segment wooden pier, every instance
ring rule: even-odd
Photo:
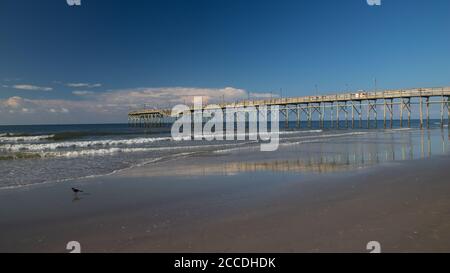
[[[397,112],[401,127],[411,127],[412,105],[418,106],[419,112],[420,128],[430,127],[430,108],[434,105],[440,105],[440,124],[443,129],[445,122],[445,116],[447,116],[447,123],[450,124],[450,87],[440,87],[438,88],[421,88],[398,90],[388,90],[377,92],[356,91],[357,92],[318,96],[311,96],[287,98],[278,98],[266,100],[247,100],[231,103],[224,103],[217,106],[223,110],[231,108],[242,109],[253,107],[258,111],[259,107],[268,106],[279,106],[279,110],[285,122],[287,128],[293,116],[297,122],[297,127],[301,127],[303,117],[308,127],[312,127],[314,113],[318,116],[315,120],[319,122],[321,128],[325,127],[325,121],[331,122],[331,127],[336,128],[343,127],[350,128],[363,128],[363,117],[367,123],[366,128],[371,128],[371,123],[378,127],[379,112],[382,111],[383,124],[384,128],[393,126],[394,117]],[[133,111],[128,114],[129,123],[133,125],[156,124],[170,123],[175,117],[171,117],[171,109],[145,109],[137,111]],[[203,110],[190,107],[191,112]]]

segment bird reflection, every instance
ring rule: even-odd
[[[74,203],[82,200],[82,198],[75,194],[72,201]]]

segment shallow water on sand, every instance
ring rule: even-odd
[[[257,146],[246,146],[217,150],[210,153],[197,153],[177,160],[176,165],[172,162],[157,162],[144,168],[136,168],[123,172],[123,176],[134,176],[138,177],[145,176],[198,176],[219,175],[232,176],[241,173],[263,172],[278,173],[293,173],[300,174],[342,172],[388,163],[399,161],[422,159],[427,159],[440,155],[444,155],[450,153],[448,130],[433,129],[424,131],[417,129],[390,129],[383,130],[360,132],[347,131],[335,132],[324,132],[319,135],[296,137],[292,137],[282,140],[277,151],[266,153],[260,152]]]

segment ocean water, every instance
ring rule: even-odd
[[[441,130],[439,120],[431,120],[429,129],[420,131],[418,121],[413,121],[410,128],[399,128],[399,121],[395,121],[392,128],[384,129],[381,122],[371,124],[371,129],[364,128],[365,121],[362,128],[350,129],[345,122],[340,122],[340,128],[330,128],[332,124],[326,123],[324,129],[319,129],[319,122],[313,122],[312,128],[306,128],[306,122],[300,128],[296,128],[296,123],[292,121],[288,129],[280,129],[280,152],[269,153],[259,152],[259,142],[250,140],[240,141],[196,141],[188,140],[174,141],[170,135],[170,127],[152,128],[141,128],[131,127],[127,124],[73,125],[0,126],[0,189],[21,187],[44,183],[62,182],[72,179],[112,174],[118,171],[141,165],[158,163],[184,157],[192,157],[205,154],[216,159],[226,154],[234,153],[243,158],[248,157],[247,163],[236,166],[233,162],[229,163],[232,168],[275,168],[268,163],[262,164],[259,159],[275,155],[278,161],[285,155],[290,161],[281,166],[277,163],[274,171],[288,171],[296,168],[291,162],[317,161],[322,162],[332,157],[336,160],[335,164],[360,165],[371,161],[375,157],[378,162],[424,158],[449,152],[449,143],[448,126]],[[171,172],[168,165],[166,172]]]

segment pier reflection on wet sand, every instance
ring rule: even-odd
[[[259,154],[255,152],[253,156],[248,156],[248,150],[245,156],[238,150],[221,156],[215,157],[200,154],[192,158],[185,159],[177,164],[171,163],[170,173],[167,172],[167,161],[146,169],[148,171],[134,173],[138,176],[191,176],[224,175],[228,176],[244,172],[262,172],[321,173],[327,173],[352,170],[389,162],[422,159],[427,159],[435,155],[440,155],[448,153],[450,136],[448,130],[435,129],[433,130],[403,130],[388,132],[377,132],[366,135],[319,141],[305,144],[288,143],[287,147],[280,146],[278,152],[267,154]]]

